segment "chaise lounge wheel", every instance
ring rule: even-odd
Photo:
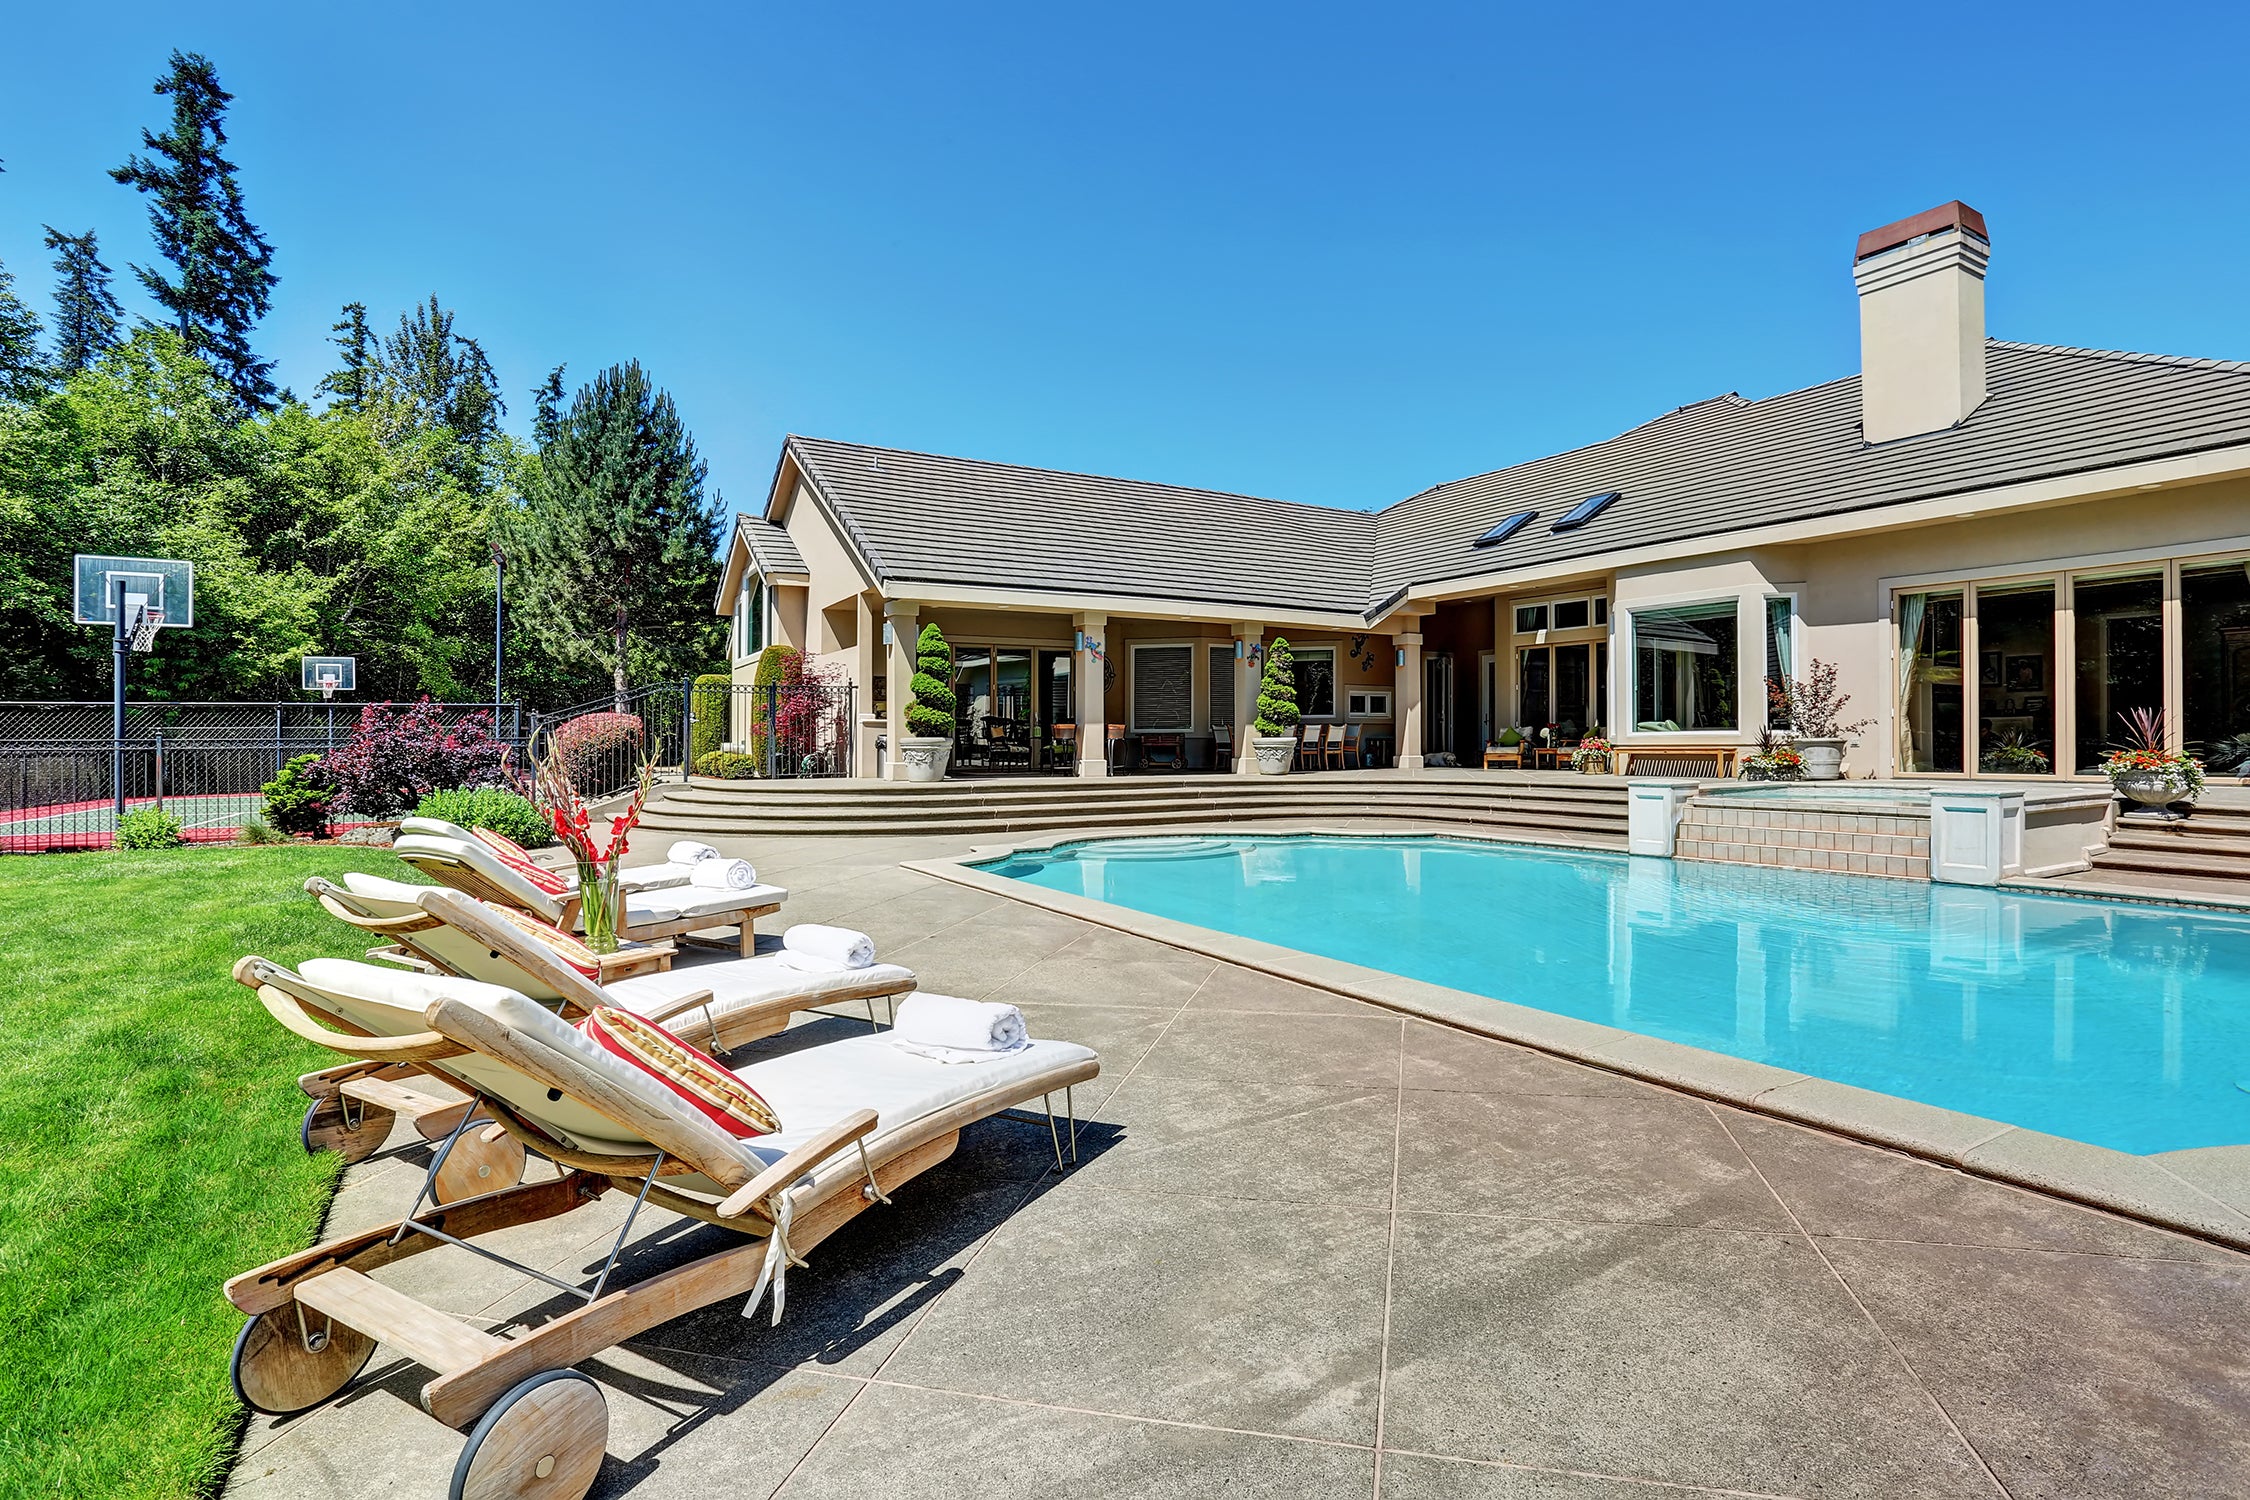
[[[466,1440],[449,1491],[449,1500],[581,1500],[599,1472],[606,1442],[607,1404],[593,1380],[573,1370],[545,1371],[511,1388],[484,1414]]]
[[[395,1112],[377,1106],[353,1102],[353,1113],[357,1125],[348,1122],[344,1107],[345,1102],[340,1094],[317,1100],[306,1110],[300,1137],[308,1154],[332,1149],[341,1153],[348,1164],[361,1161],[382,1147],[391,1132]]]
[[[492,1142],[482,1139],[490,1125],[473,1123],[455,1142],[432,1188],[438,1204],[452,1204],[473,1197],[515,1186],[522,1180],[526,1161],[526,1150],[515,1137],[504,1134]]]
[[[230,1378],[234,1391],[248,1407],[268,1415],[287,1416],[310,1409],[347,1387],[365,1366],[376,1348],[375,1340],[357,1331],[308,1312],[301,1330],[298,1310],[293,1304],[250,1318],[238,1336],[230,1363]]]

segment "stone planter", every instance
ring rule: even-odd
[[[943,780],[948,769],[953,741],[944,737],[903,737],[900,741],[900,759],[905,769],[905,780],[911,783],[935,783]]]
[[[1259,775],[1286,775],[1291,770],[1297,753],[1298,741],[1294,736],[1254,737],[1250,741]]]
[[[1583,775],[1607,775],[1610,771],[1610,758],[1606,754],[1595,756],[1574,757],[1575,768]]]
[[[2143,770],[2116,774],[2110,778],[2114,790],[2120,795],[2148,809],[2160,812],[2189,795],[2185,777],[2177,773],[2157,770]]]
[[[1842,779],[1841,764],[1846,741],[1841,738],[1799,738],[1790,742],[1803,760],[1803,779],[1809,781],[1834,781]]]

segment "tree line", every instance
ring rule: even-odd
[[[508,695],[548,707],[631,682],[675,679],[719,660],[724,624],[710,611],[724,508],[671,397],[634,360],[610,367],[571,393],[557,364],[535,390],[530,441],[505,431],[506,403],[487,353],[435,294],[382,327],[360,301],[346,305],[333,329],[336,360],[305,399],[278,385],[254,338],[276,283],[275,251],[249,216],[237,166],[226,154],[228,94],[206,57],[175,51],[154,92],[170,100],[170,119],[109,175],[147,199],[152,258],[130,268],[152,312],[128,318],[94,232],[43,227],[55,275],[49,320],[40,319],[0,264],[0,699],[103,697],[109,688],[109,634],[71,623],[73,553],[182,557],[196,563],[196,626],[162,633],[154,652],[135,659],[134,694],[179,699],[293,696],[303,654],[356,655],[360,697],[484,698],[492,689],[494,547],[508,558]]]

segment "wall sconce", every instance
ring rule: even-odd
[[[1234,643],[1234,656],[1238,661],[1243,659],[1246,655],[1246,642],[1238,637]],[[2245,566],[2250,569],[2250,564]]]
[[[895,624],[887,620],[882,626],[882,644],[886,647],[893,646],[896,642]]]
[[[1403,647],[1399,647],[1396,652],[1395,667],[1403,669],[1406,663],[1406,654]]]

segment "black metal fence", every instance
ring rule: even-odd
[[[630,791],[644,760],[653,761],[663,776],[712,775],[730,779],[840,777],[852,775],[855,691],[849,684],[745,685],[686,682],[634,689],[536,716],[528,746],[533,754],[559,754],[582,795],[591,800]]]

